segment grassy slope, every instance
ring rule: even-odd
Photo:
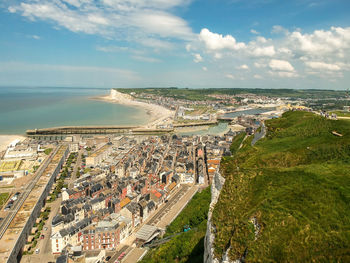
[[[286,112],[281,119],[276,119],[266,122],[268,129],[267,137],[258,142],[255,147],[251,147],[249,138],[244,142],[244,146],[234,157],[226,158],[222,163],[222,174],[227,178],[213,215],[213,221],[217,229],[215,244],[215,253],[219,258],[227,248],[231,247],[230,257],[234,259],[242,256],[247,251],[246,262],[325,262],[350,261],[350,122],[327,120],[311,113],[297,112]],[[261,229],[256,241],[254,237],[254,226],[249,221],[252,217],[256,217]],[[344,136],[336,137],[330,133],[335,130]]]
[[[6,202],[9,196],[9,193],[0,193],[0,210],[1,208]]]
[[[184,209],[178,216],[167,228],[165,236],[169,236],[173,234],[183,232],[184,225],[190,225],[192,229],[190,231],[174,237],[168,242],[154,249],[151,249],[141,262],[143,263],[183,262],[192,262],[190,263],[203,262],[204,242],[204,237],[206,232],[207,216],[211,198],[210,193],[210,188],[208,187],[200,193],[197,193]]]
[[[246,135],[247,134],[243,132],[241,133],[240,133],[236,136],[233,138],[232,143],[230,147],[230,150],[232,154],[235,154],[242,142]]]

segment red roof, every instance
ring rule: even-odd
[[[162,196],[161,193],[157,192],[159,191],[153,190],[152,189],[152,193],[158,198],[160,198]]]

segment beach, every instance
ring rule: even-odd
[[[5,151],[10,143],[17,139],[22,140],[26,139],[25,138],[24,136],[18,135],[0,135],[0,152]]]
[[[142,127],[146,128],[156,128],[157,125],[162,124],[170,123],[174,116],[175,112],[159,105],[137,101],[130,95],[119,92],[115,89],[111,89],[110,95],[99,97],[92,98],[95,99],[118,104],[143,108],[149,114],[151,119],[147,124]]]

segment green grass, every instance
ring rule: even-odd
[[[227,248],[231,247],[229,255],[232,260],[242,257],[247,252],[245,262],[349,262],[350,256],[350,122],[339,120],[328,120],[310,113],[300,112],[286,112],[281,118],[267,121],[267,136],[252,147],[248,139],[234,157],[224,158],[221,165],[221,171],[226,180],[218,201],[213,212],[213,221],[217,231],[214,243],[216,257],[220,258]],[[261,229],[255,241],[254,227],[250,220],[254,216],[257,220]],[[344,136],[338,137],[331,134],[335,130]]]
[[[7,201],[9,197],[9,193],[0,193],[0,210]]]
[[[211,198],[210,191],[209,187],[201,192],[196,194],[188,204],[172,223],[168,226],[164,236],[169,236],[174,234],[183,232],[183,227],[190,224],[191,230],[180,235],[175,236],[168,242],[150,250],[141,262],[144,263],[183,262],[187,262],[196,263],[203,262],[204,244],[204,239],[206,231],[207,217]]]
[[[47,155],[49,155],[52,151],[54,149],[50,148],[48,148],[44,150],[44,153]]]
[[[247,134],[243,132],[239,134],[233,138],[232,143],[230,147],[230,150],[232,154],[234,154],[238,151],[239,147],[246,135]]]

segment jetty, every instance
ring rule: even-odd
[[[63,126],[61,127],[57,127],[38,129],[27,130],[26,135],[30,137],[43,136],[54,135],[52,136],[63,135],[73,135],[78,134],[82,135],[87,134],[155,134],[168,133],[173,131],[173,129],[151,129],[145,128],[138,126]]]

